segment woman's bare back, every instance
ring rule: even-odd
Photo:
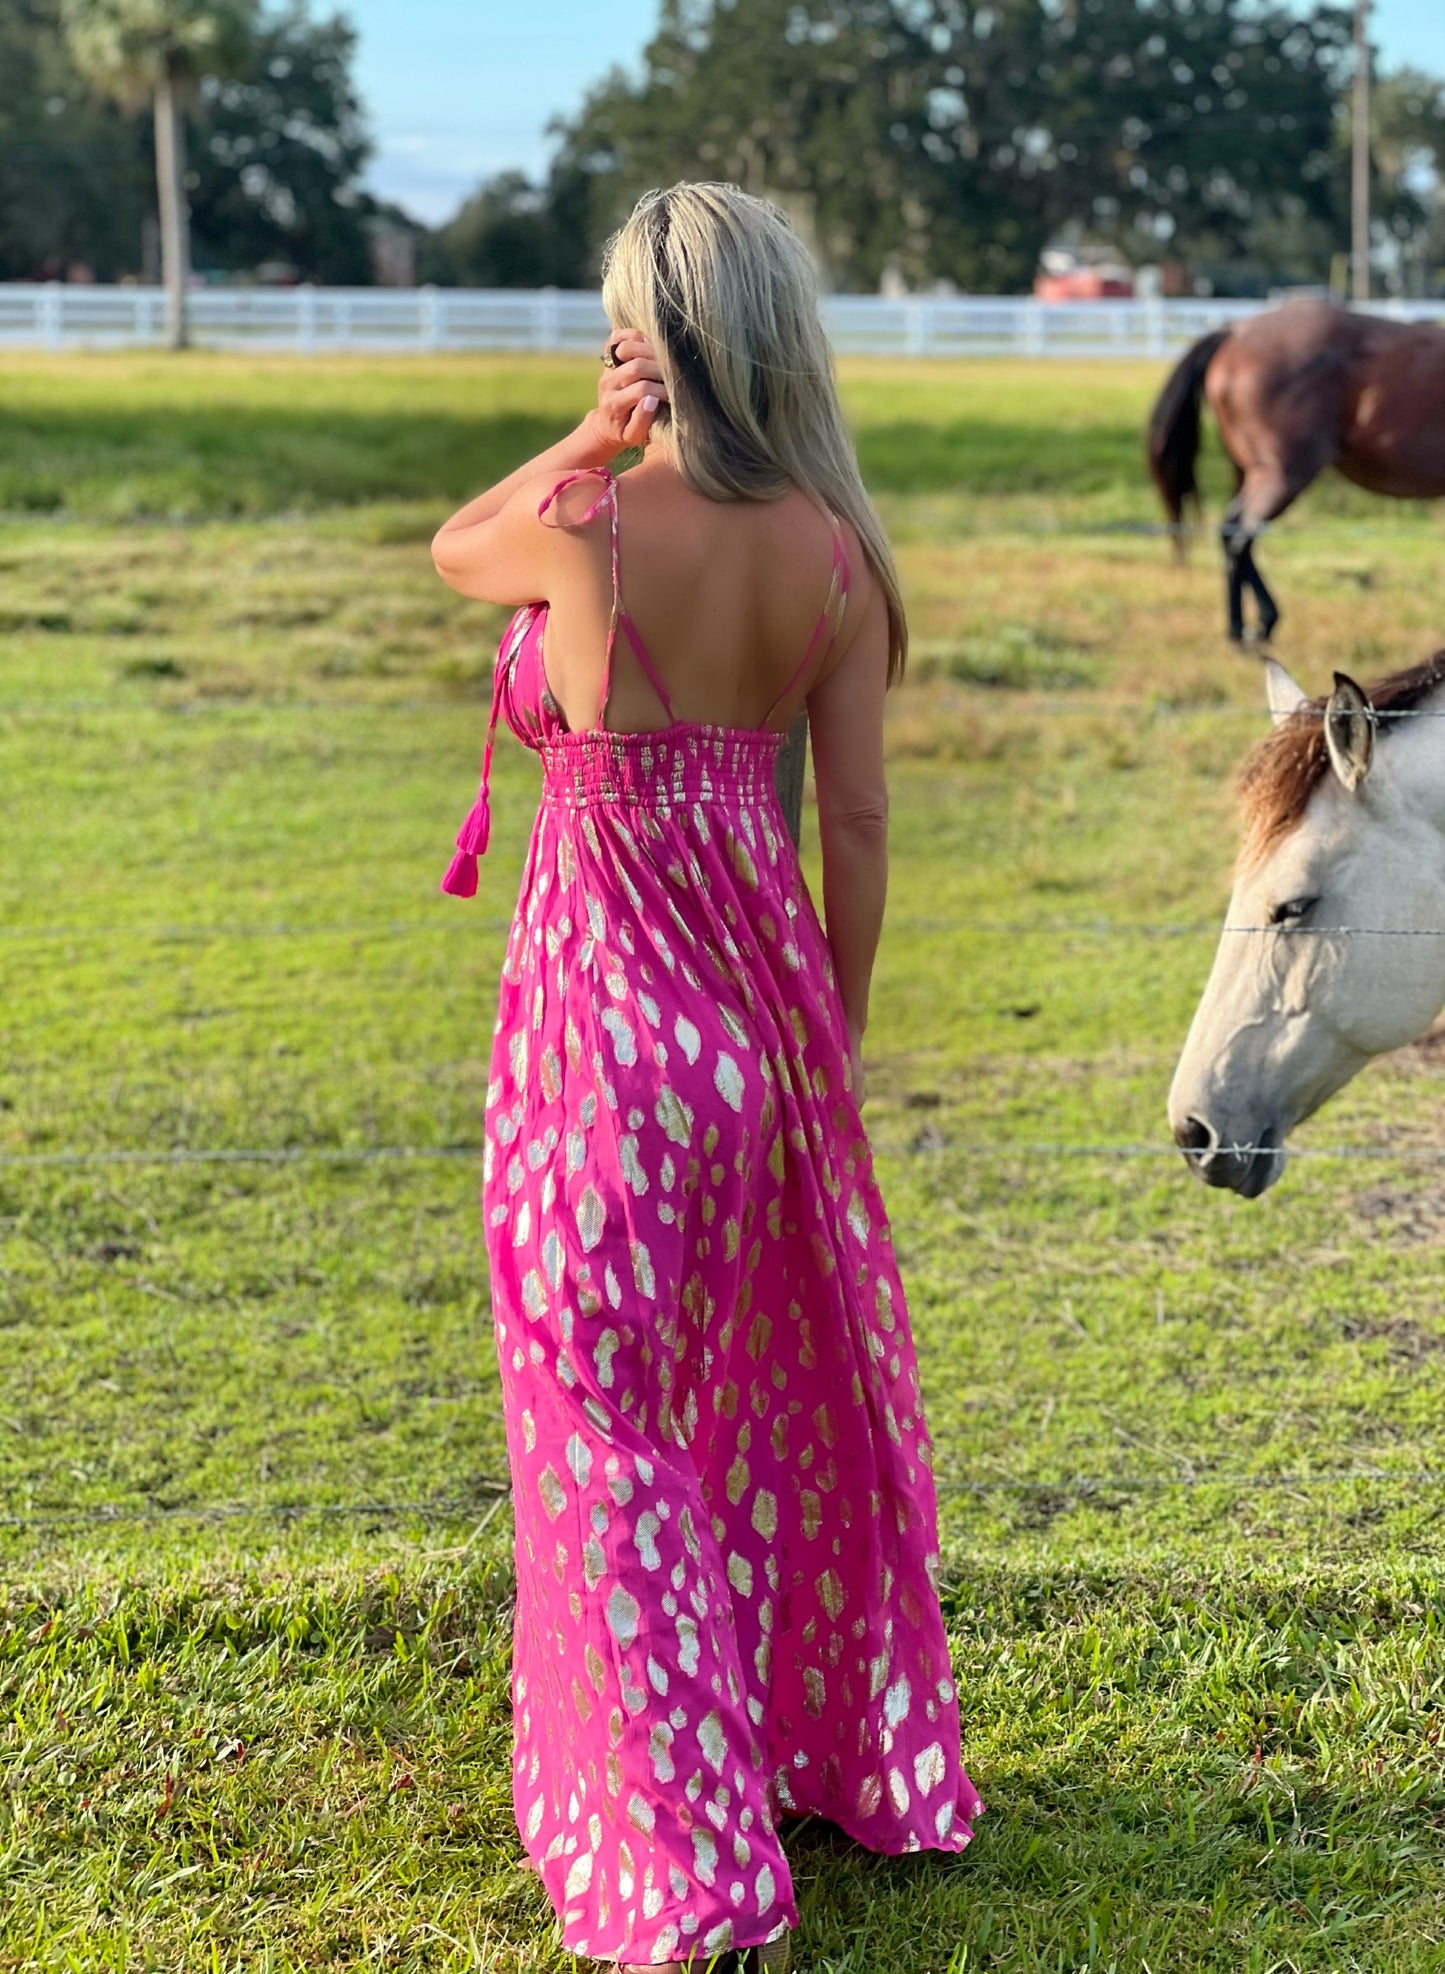
[[[843,613],[833,614],[793,692],[778,706],[834,602],[834,525],[807,495],[792,491],[774,502],[718,502],[696,493],[659,457],[627,473],[618,484],[622,600],[680,721],[750,728],[787,726],[842,650],[861,602],[855,592]],[[548,684],[573,731],[597,725],[612,604],[611,547],[605,516],[582,522],[596,500],[595,486],[584,481],[565,489],[544,521],[571,535],[576,552],[556,558],[549,605],[545,660]],[[668,724],[668,715],[625,635],[617,636],[606,724],[613,731],[652,731]],[[845,528],[844,549],[856,573],[861,557]]]

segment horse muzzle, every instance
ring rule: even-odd
[[[1273,1125],[1261,1133],[1249,1144],[1222,1143],[1216,1129],[1206,1121],[1191,1115],[1174,1127],[1174,1136],[1192,1173],[1209,1187],[1231,1190],[1243,1198],[1256,1199],[1282,1175],[1287,1156]]]

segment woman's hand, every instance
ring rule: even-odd
[[[609,458],[623,448],[646,446],[660,406],[668,401],[660,363],[648,338],[638,332],[625,329],[614,333],[609,342],[618,360],[615,367],[603,369],[599,380],[598,404],[585,421],[603,457]]]
[[[440,575],[462,595],[501,604],[546,600],[556,571],[555,554],[564,530],[538,524],[539,504],[562,476],[608,464],[622,449],[647,445],[659,407],[668,401],[660,364],[647,337],[624,329],[612,335],[619,362],[601,372],[597,404],[565,438],[462,507],[442,527],[433,541],[433,559]]]

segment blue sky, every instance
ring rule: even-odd
[[[656,26],[657,0],[441,0],[340,0],[361,34],[357,77],[370,110],[377,150],[368,178],[372,188],[431,223],[447,217],[482,178],[512,167],[539,174],[550,153],[546,129],[553,116],[574,110],[589,85],[615,64],[633,68]],[[1408,62],[1440,72],[1445,69],[1445,0],[1374,0],[1371,35],[1388,66]]]

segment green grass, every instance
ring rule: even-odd
[[[424,543],[449,501],[555,433],[589,388],[588,366],[504,360],[310,365],[203,358],[11,361],[0,382],[0,806],[0,1157],[232,1147],[299,1153],[298,1163],[0,1165],[0,1966],[52,1970],[561,1969],[536,1883],[520,1871],[507,1791],[508,1524],[475,1163],[496,974],[535,795],[533,763],[499,749],[493,850],[475,906],[439,898],[435,883],[473,788],[496,615],[455,601],[432,578]],[[806,1974],[1445,1968],[1445,1594],[1438,1489],[1412,1477],[1445,1466],[1444,1175],[1397,1154],[1440,1142],[1441,1051],[1428,1042],[1374,1067],[1300,1136],[1302,1150],[1364,1144],[1380,1158],[1305,1157],[1256,1205],[1204,1193],[1164,1151],[1163,1094],[1212,950],[1232,846],[1229,770],[1259,726],[1257,668],[1222,646],[1213,553],[1171,567],[1138,468],[1138,427],[1158,374],[1128,366],[851,366],[843,382],[899,550],[919,660],[890,710],[895,874],[870,1041],[870,1119],[917,1332],[943,1487],[944,1591],[974,1772],[990,1811],[962,1859],[863,1859],[812,1826],[792,1837]],[[1266,544],[1290,658],[1307,684],[1409,661],[1439,643],[1440,516],[1321,487]],[[1158,1157],[1057,1157],[1028,1146],[1149,1145]],[[462,1150],[456,1158],[368,1160],[376,1146]]]

